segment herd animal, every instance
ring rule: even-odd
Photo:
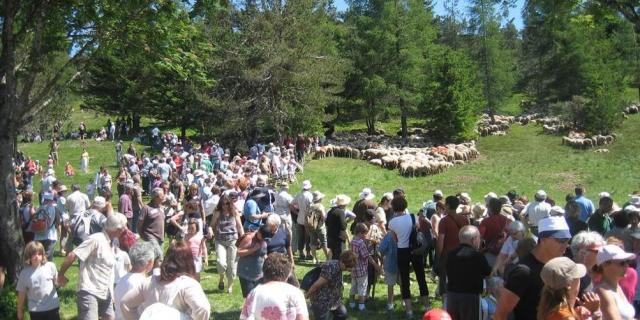
[[[581,149],[588,149],[613,143],[616,139],[616,134],[606,135],[595,135],[590,137],[586,137],[585,133],[578,133],[571,131],[568,136],[562,136],[562,144],[567,145],[574,148]],[[600,150],[607,150],[605,149],[598,149]],[[606,151],[599,151],[604,152]]]
[[[320,159],[331,156],[336,157],[342,157],[365,160],[374,165],[391,170],[398,170],[400,174],[407,176],[415,176],[432,175],[444,172],[449,168],[455,165],[460,165],[468,162],[478,157],[479,153],[475,145],[475,141],[459,144],[449,144],[441,146],[420,148],[414,147],[385,147],[369,148],[361,150],[352,146],[327,145],[316,148],[312,156],[313,159]]]
[[[487,114],[483,114],[480,118],[478,122],[476,131],[480,136],[499,135],[504,135],[508,131],[510,127],[515,121],[515,117],[511,116],[501,115],[494,115],[493,118]]]

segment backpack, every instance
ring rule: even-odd
[[[426,253],[426,249],[428,242],[423,232],[419,231],[416,224],[415,217],[412,213],[410,215],[412,222],[412,228],[409,239],[410,248],[413,255],[423,255]]]
[[[80,215],[75,216],[72,224],[73,244],[78,246],[87,239],[88,239],[91,234],[97,233],[102,231],[103,227],[102,223],[96,215],[93,210],[89,209]]]
[[[31,222],[32,219],[30,213],[31,208],[32,204],[27,204],[29,205],[23,205],[20,209],[20,215],[21,227],[23,232],[30,231],[29,229]]]
[[[50,229],[55,221],[49,218],[49,215],[45,206],[41,206],[36,212],[35,216],[31,219],[30,223],[30,227],[33,232],[38,233],[42,233]]]
[[[497,235],[492,239],[486,243],[484,251],[495,255],[498,255],[503,245],[506,241],[508,237],[507,233],[504,227],[503,229],[499,231]]]
[[[300,289],[305,290],[303,291],[308,291],[315,282],[320,278],[321,270],[321,266],[317,266],[312,269],[306,273],[303,277],[301,282],[300,283]]]
[[[310,209],[306,217],[306,224],[310,230],[317,230],[324,226],[324,209],[322,205],[318,203],[319,204],[312,204],[309,209]]]

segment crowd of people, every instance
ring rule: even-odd
[[[334,319],[346,319],[348,314],[375,310],[371,302],[376,283],[386,284],[386,312],[402,308],[408,318],[427,311],[431,319],[487,319],[633,319],[640,304],[636,255],[640,250],[640,192],[635,192],[620,207],[606,191],[598,194],[597,206],[587,198],[586,188],[579,186],[561,202],[552,200],[543,189],[536,192],[532,200],[511,190],[501,197],[491,191],[480,203],[473,201],[467,192],[446,196],[437,189],[415,214],[409,212],[408,196],[399,188],[376,197],[372,189],[365,187],[354,202],[348,195],[338,193],[330,200],[308,180],[302,181],[298,193],[288,187],[301,167],[296,143],[255,145],[246,156],[230,156],[229,151],[211,141],[198,146],[164,135],[159,155],[139,154],[132,143],[125,151],[121,141],[116,146],[116,162],[120,169],[113,180],[107,168],[101,168],[82,193],[80,184],[68,188],[57,178],[52,166],[41,170],[41,190],[33,191],[33,178],[39,171],[30,157],[16,157],[18,172],[29,173],[15,182],[23,189],[19,198],[21,225],[25,243],[25,264],[18,281],[18,319],[28,310],[32,319],[58,319],[60,303],[56,288],[66,286],[68,269],[79,260],[76,296],[78,319],[143,319],[172,314],[193,319],[209,319],[213,310],[199,280],[208,265],[210,253],[215,252],[219,294],[231,294],[237,277],[244,300],[240,319]],[[293,270],[297,260],[317,265],[307,276],[314,276],[304,291]],[[65,261],[58,268],[52,263],[56,244]],[[343,301],[345,272],[349,274],[351,289]],[[444,310],[431,310],[432,299],[442,299]],[[438,285],[431,295],[426,281],[431,277]],[[418,292],[411,292],[412,277],[417,282]],[[401,301],[395,302],[395,290],[399,285]],[[417,294],[419,306],[415,306],[411,294]]]

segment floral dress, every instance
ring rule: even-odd
[[[329,283],[318,289],[311,299],[311,304],[315,310],[333,310],[340,306],[343,293],[343,285],[342,272],[340,268],[340,262],[337,260],[331,260],[322,265],[320,277],[327,279]]]

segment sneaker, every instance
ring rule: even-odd
[[[233,291],[231,285],[227,290],[227,292],[228,294],[232,294]]]

